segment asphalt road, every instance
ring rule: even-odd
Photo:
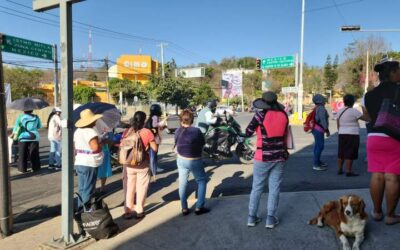
[[[319,172],[312,170],[312,160],[313,140],[312,135],[304,133],[301,127],[293,127],[296,149],[291,152],[291,156],[285,168],[284,180],[281,188],[282,192],[321,190],[368,188],[369,178],[365,161],[365,128],[361,133],[360,159],[354,163],[354,171],[361,175],[357,177],[348,177],[336,175],[337,149],[337,136],[335,126],[335,121],[331,121],[332,136],[326,140],[325,150],[322,159],[330,165],[327,171]],[[36,173],[19,174],[13,166],[11,170],[11,181],[14,218],[14,223],[20,223],[52,217],[60,213],[61,189],[61,172],[47,169],[47,160],[49,147],[45,130],[44,129],[40,143],[40,149],[42,161],[42,170]],[[216,162],[206,160],[206,171],[209,177],[207,189],[207,197],[213,197],[246,194],[250,193],[252,180],[252,165],[241,165],[237,159],[233,159]],[[176,200],[178,199],[178,174],[176,169],[175,156],[172,152],[173,142],[173,136],[165,133],[159,154],[159,166],[163,171],[157,175],[156,181],[151,183],[147,203]],[[121,175],[121,168],[117,167],[113,170],[114,174],[108,181],[107,192],[111,194],[106,200],[111,207],[120,206],[123,202]],[[246,113],[235,117],[244,129],[254,114]],[[192,178],[188,186],[190,196],[194,197],[196,184]],[[75,177],[75,185],[77,184]]]

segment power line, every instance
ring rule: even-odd
[[[355,0],[353,1],[346,2],[338,4],[337,4],[321,7],[308,10],[304,11],[307,12],[314,12],[323,10],[327,9],[336,8],[337,6],[341,6],[348,5],[361,2],[365,0]]]
[[[348,24],[346,19],[340,10],[338,5],[336,1],[337,0],[332,0],[336,9],[338,13],[345,25],[349,25]],[[351,35],[353,39],[354,41],[355,39],[354,35],[352,32]]]
[[[205,60],[203,59],[209,60],[209,59],[202,56],[183,47],[173,42],[160,39],[153,38],[136,35],[131,34],[117,31],[102,27],[85,23],[83,22],[77,21],[73,21],[74,23],[79,24],[85,26],[89,28],[96,29],[100,31],[106,32],[107,34],[110,33],[135,39],[135,41],[139,40],[144,41],[149,41],[153,43],[167,42],[174,46],[178,49],[183,51],[182,55],[192,57],[191,60],[194,57],[198,59]],[[11,3],[25,8],[31,10],[31,7],[11,0],[6,0]],[[58,18],[59,16],[51,13],[43,12],[46,14]],[[111,37],[116,39],[120,39],[121,38]],[[36,16],[35,16],[37,18],[41,18]],[[48,20],[50,19],[45,19]]]

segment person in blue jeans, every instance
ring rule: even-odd
[[[49,169],[53,169],[60,170],[61,168],[61,109],[57,107],[55,107],[49,116],[47,124],[48,130],[48,139],[50,143],[49,164]]]
[[[162,140],[161,135],[161,133],[166,126],[166,125],[165,121],[161,121],[162,110],[160,105],[158,104],[152,104],[150,108],[150,113],[149,118],[146,122],[146,126],[145,127],[149,129],[153,132],[155,139],[156,145],[160,145]],[[152,148],[149,149],[150,163],[150,169],[152,173],[154,182],[156,179],[156,175],[157,173],[162,171],[163,170],[158,168],[158,152],[153,150]]]
[[[78,199],[78,210],[86,204],[94,193],[96,184],[98,167],[103,163],[103,154],[101,144],[100,144],[98,132],[94,128],[97,120],[103,116],[101,115],[95,115],[90,109],[85,109],[80,114],[80,119],[74,124],[77,128],[74,135],[75,160],[74,164],[78,177],[78,192],[81,198],[82,199]]]
[[[268,181],[269,193],[267,207],[267,215],[265,228],[273,229],[279,222],[277,215],[277,210],[279,202],[280,187],[283,177],[283,171],[288,155],[287,147],[285,138],[288,128],[288,118],[283,105],[277,102],[277,95],[270,91],[264,92],[262,98],[256,99],[253,103],[254,107],[261,110],[256,112],[246,130],[246,136],[250,136],[257,133],[257,149],[254,156],[253,177],[252,189],[250,194],[248,219],[247,223],[248,227],[253,227],[261,221],[258,211],[259,203],[265,185]]]
[[[329,116],[327,111],[324,106],[325,106],[326,99],[320,94],[316,94],[313,98],[313,103],[314,101],[316,111],[315,116],[315,120],[316,124],[312,132],[315,141],[314,145],[313,164],[313,169],[317,171],[321,171],[326,170],[328,165],[321,161],[321,155],[324,149],[325,133],[328,138],[330,136],[329,125]]]
[[[205,207],[206,183],[207,178],[205,172],[201,156],[202,156],[202,152],[205,141],[204,137],[199,128],[192,127],[194,116],[190,110],[186,109],[181,112],[180,117],[181,127],[175,132],[175,143],[177,154],[177,164],[179,175],[179,196],[181,201],[182,213],[185,216],[190,213],[187,202],[186,189],[190,172],[192,172],[196,181],[198,186],[197,195],[197,200],[195,214],[199,215],[207,213],[211,210]]]

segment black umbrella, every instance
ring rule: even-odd
[[[80,106],[73,111],[73,115],[74,125],[80,118],[80,114],[83,110],[88,109],[89,109],[95,114],[102,114],[103,116],[101,119],[105,124],[109,128],[111,129],[116,127],[119,123],[121,118],[121,114],[115,105],[99,102],[92,102]]]
[[[23,99],[18,99],[14,101],[6,107],[12,109],[24,111],[28,111],[42,109],[49,106],[49,104],[43,100],[35,98],[21,98]]]

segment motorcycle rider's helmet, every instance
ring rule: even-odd
[[[214,99],[212,100],[207,101],[207,102],[206,106],[214,113],[215,113],[217,105],[217,100]]]
[[[162,110],[160,105],[158,104],[152,104],[150,107],[150,117],[155,115],[156,116],[161,116],[162,114]]]

